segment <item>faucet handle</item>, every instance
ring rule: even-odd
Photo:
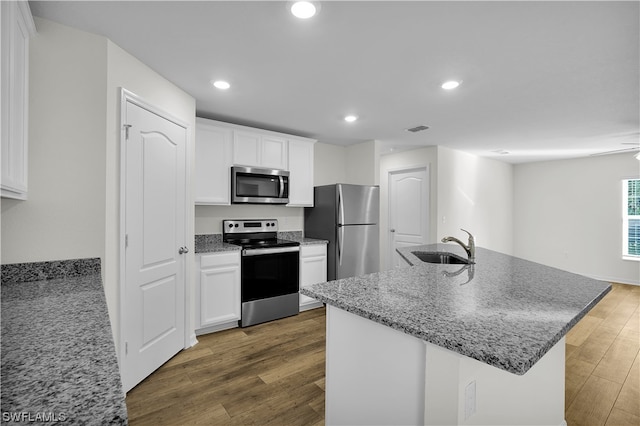
[[[470,242],[471,241],[475,241],[475,239],[473,235],[468,231],[464,229],[460,228],[460,230],[467,233],[469,237]]]

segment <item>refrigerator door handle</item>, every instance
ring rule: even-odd
[[[339,225],[343,225],[345,221],[344,216],[344,209],[343,200],[342,185],[338,185],[338,223]]]
[[[344,236],[344,226],[343,226],[339,224],[338,227],[337,249],[338,251],[338,265],[342,265],[343,240]]]

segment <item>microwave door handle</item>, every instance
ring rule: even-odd
[[[285,185],[284,184],[284,180],[283,176],[279,176],[279,198],[283,198],[284,196]]]

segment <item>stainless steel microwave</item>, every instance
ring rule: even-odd
[[[231,200],[232,204],[287,204],[289,201],[289,172],[284,170],[237,166],[231,167]]]

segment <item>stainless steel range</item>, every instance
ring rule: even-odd
[[[278,221],[274,219],[268,220],[223,220],[223,238],[225,242],[242,246],[241,257],[241,287],[242,315],[239,324],[244,327],[293,315],[299,314],[299,242],[277,239]]]

